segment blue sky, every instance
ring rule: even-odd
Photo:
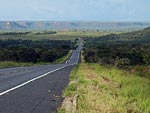
[[[25,20],[46,21],[150,21],[150,12],[149,14],[150,8],[150,0],[0,0],[0,20]]]

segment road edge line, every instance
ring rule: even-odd
[[[56,69],[48,72],[39,76],[27,81],[23,83],[21,83],[21,84],[9,89],[4,91],[0,93],[0,97],[1,96],[12,91],[24,86],[34,81],[44,77],[47,76],[47,75],[57,71],[65,68],[70,66],[77,65],[75,64],[69,64],[71,65],[64,66]]]

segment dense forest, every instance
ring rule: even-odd
[[[54,62],[55,60],[64,56],[69,52],[69,50],[73,49],[75,42],[64,40],[66,41],[60,40],[41,40],[37,41],[27,40],[12,40],[8,39],[10,40],[0,40],[0,61],[9,61],[26,62],[35,62],[33,63],[40,62]]]
[[[85,61],[90,63],[95,62],[97,62],[101,64],[105,64],[116,65],[116,66],[121,68],[125,66],[134,65],[149,65],[150,63],[150,28],[146,28],[146,29],[134,32],[119,34],[112,34],[96,38],[85,38],[85,44],[84,53]]]
[[[46,31],[34,32],[29,31],[25,32],[8,32],[10,31],[6,32],[0,32],[0,35],[3,35],[1,36],[6,35],[15,35],[13,36],[19,35],[20,36],[21,35],[34,34],[38,35],[43,34],[56,34],[58,32],[54,31],[48,31],[44,30]]]
[[[0,33],[0,35],[24,35],[32,33],[30,32],[5,32],[3,33],[4,32]]]

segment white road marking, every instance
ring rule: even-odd
[[[77,62],[72,64],[66,65],[62,67],[56,69],[48,72],[42,75],[32,79],[19,85],[5,91],[0,93],[0,97],[1,96],[14,90],[26,85],[27,84],[31,83],[32,82],[45,76],[47,76],[47,75],[59,70],[64,68],[67,67],[75,65],[78,63],[79,57],[79,55],[81,54],[77,53]],[[74,53],[73,51],[71,58],[70,56],[70,60],[73,58],[74,54]]]
[[[72,65],[68,65],[61,67],[54,70],[48,72],[42,75],[32,79],[19,85],[5,91],[0,93],[0,97],[1,96],[12,91],[21,87],[36,80],[48,75],[49,74],[53,73],[54,72],[64,68],[67,67],[71,66]]]

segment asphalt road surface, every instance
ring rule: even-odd
[[[20,67],[10,68],[4,69],[0,69],[0,113],[55,113],[57,112],[57,108],[60,107],[61,104],[63,100],[63,96],[61,98],[62,92],[67,85],[69,81],[69,75],[74,66],[75,65],[79,62],[80,54],[81,48],[82,50],[81,40],[79,40],[78,45],[78,49],[74,50],[71,56],[68,60],[68,61],[63,64],[46,65],[40,66]]]

